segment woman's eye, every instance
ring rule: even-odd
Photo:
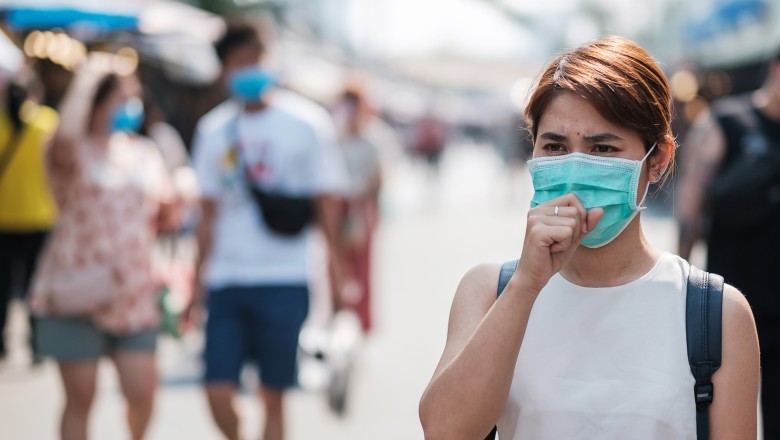
[[[616,151],[614,147],[607,145],[596,145],[592,148],[595,153],[599,153],[603,154],[610,153]]]
[[[561,144],[545,144],[543,148],[546,152],[551,153],[565,153],[566,151],[565,147]]]

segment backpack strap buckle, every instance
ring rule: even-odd
[[[696,384],[694,388],[695,397],[695,401],[697,406],[697,410],[705,410],[707,405],[711,404],[713,401],[713,384],[710,382],[706,382],[704,383]]]

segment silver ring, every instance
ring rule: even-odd
[[[554,216],[558,216],[559,210],[559,206],[556,205],[554,211]]]

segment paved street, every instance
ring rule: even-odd
[[[376,300],[377,330],[366,343],[358,361],[348,416],[342,419],[329,413],[322,393],[293,392],[288,404],[289,438],[294,440],[323,439],[356,439],[389,440],[423,438],[417,416],[417,403],[443,347],[450,301],[462,273],[479,262],[500,262],[519,256],[531,184],[524,168],[510,176],[489,149],[467,146],[454,149],[444,157],[440,176],[428,175],[422,165],[401,161],[389,176],[383,204],[385,220],[379,232],[376,259]],[[200,388],[192,381],[197,373],[197,340],[190,340],[185,344],[163,340],[160,361],[165,383],[160,391],[148,438],[155,440],[182,439],[219,439]],[[32,371],[18,359],[12,359],[0,368],[0,439],[56,439],[58,413],[63,397],[52,362]],[[116,379],[109,363],[101,369],[99,393],[90,423],[94,439],[124,439],[123,410]],[[652,241],[662,248],[672,250],[677,235],[669,218],[648,212],[643,216]],[[246,393],[239,405],[245,420],[243,430],[251,440],[259,438],[260,410]],[[16,339],[24,325],[22,313],[13,314]]]

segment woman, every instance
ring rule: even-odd
[[[607,37],[556,57],[545,69],[524,113],[535,145],[529,166],[535,190],[519,264],[502,294],[496,299],[499,267],[479,266],[465,275],[454,298],[445,350],[420,403],[420,415],[427,439],[483,439],[496,423],[500,439],[696,439],[696,418],[692,377],[686,356],[685,299],[688,263],[676,256],[657,250],[644,237],[638,214],[649,184],[660,180],[670,167],[676,147],[671,131],[670,91],[666,78],[648,54],[634,42],[618,37]],[[722,366],[713,376],[715,399],[709,410],[710,439],[755,439],[759,358],[756,334],[750,309],[741,293],[727,284],[723,298]]]
[[[49,175],[60,212],[60,218],[43,253],[35,278],[31,295],[31,308],[40,318],[38,338],[42,354],[57,359],[66,399],[61,425],[61,437],[66,440],[87,438],[88,416],[95,392],[98,361],[104,355],[110,356],[116,366],[128,410],[127,414],[131,439],[142,439],[151,414],[156,380],[154,356],[158,323],[156,290],[151,263],[152,247],[161,219],[169,218],[165,208],[170,191],[161,157],[156,147],[132,133],[139,127],[143,112],[140,102],[140,84],[134,75],[119,76],[110,70],[116,61],[105,56],[92,56],[77,73],[60,109],[61,123],[47,156]]]
[[[358,86],[350,86],[343,93],[333,112],[338,125],[340,145],[349,177],[347,193],[340,201],[340,217],[341,223],[339,239],[345,262],[343,269],[346,279],[339,293],[336,277],[332,277],[332,288],[337,309],[346,306],[353,309],[358,315],[363,331],[367,333],[371,330],[373,323],[371,310],[372,300],[371,256],[374,236],[378,221],[378,201],[381,184],[381,176],[379,144],[380,138],[371,129],[371,125],[377,122],[364,91]]]

